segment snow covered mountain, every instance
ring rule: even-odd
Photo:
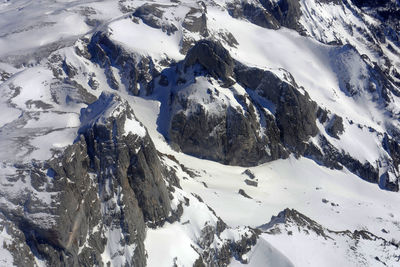
[[[362,266],[400,266],[400,193],[400,2],[396,0],[365,1],[353,0],[157,0],[84,0],[5,0],[0,3],[0,243],[0,266]]]

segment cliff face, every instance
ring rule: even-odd
[[[68,147],[62,155],[49,161],[42,168],[47,169],[47,173],[42,173],[34,167],[32,168],[38,175],[31,176],[32,182],[39,187],[48,185],[43,194],[56,194],[53,205],[46,207],[43,203],[27,202],[26,211],[34,213],[36,209],[42,209],[55,220],[44,225],[41,220],[32,220],[22,214],[16,226],[23,232],[26,244],[37,257],[52,266],[89,266],[98,265],[102,266],[107,264],[145,266],[146,260],[144,244],[146,224],[154,227],[162,225],[171,213],[170,201],[164,180],[166,172],[161,164],[154,146],[146,130],[136,118],[126,101],[115,95],[103,93],[99,99],[80,112],[82,125],[79,131],[80,135],[74,144]],[[31,258],[30,264],[34,264]]]

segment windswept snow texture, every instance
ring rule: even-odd
[[[385,14],[400,14],[400,1],[383,1],[386,7],[360,6],[359,1],[341,0],[206,0],[197,2],[188,0],[87,0],[83,1],[5,0],[0,5],[0,266],[88,266],[85,248],[90,248],[91,235],[99,235],[96,249],[101,250],[98,266],[123,266],[142,253],[148,266],[283,266],[398,266],[400,262],[400,195],[398,191],[400,155],[400,33],[395,24],[399,19]],[[210,117],[216,117],[230,108],[242,116],[251,111],[259,124],[254,132],[263,138],[269,125],[264,117],[276,118],[277,106],[257,91],[236,82],[235,77],[215,77],[200,66],[183,66],[187,51],[201,39],[216,41],[227,50],[235,63],[268,71],[315,102],[319,116],[315,123],[318,133],[303,142],[322,150],[323,140],[332,146],[322,153],[337,163],[336,167],[329,168],[313,156],[303,157],[304,152],[252,167],[230,166],[185,154],[169,142],[170,114],[180,111],[186,116],[201,112]],[[66,245],[52,235],[61,213],[56,207],[71,207],[60,202],[66,189],[57,187],[50,161],[62,156],[67,148],[85,138],[80,136],[85,130],[110,124],[123,116],[123,127],[114,123],[107,140],[113,140],[103,146],[117,154],[103,155],[110,161],[128,156],[117,151],[126,144],[116,142],[117,136],[133,141],[144,139],[157,149],[155,155],[146,155],[140,146],[129,154],[128,166],[119,166],[132,176],[144,171],[153,172],[155,179],[164,179],[170,200],[170,213],[158,224],[147,220],[142,243],[131,243],[134,237],[126,235],[127,225],[109,222],[108,228],[100,228],[100,224],[86,230],[87,236],[75,238],[77,226],[71,226]],[[110,166],[110,173],[90,174],[91,184],[82,186],[65,176],[63,182],[77,191],[88,189],[94,191],[91,204],[101,206],[98,216],[123,216],[125,194],[110,178],[119,176]],[[270,19],[278,29],[268,29],[243,16],[234,17],[228,8],[240,3],[257,7],[264,19]],[[359,169],[352,170],[329,153],[332,149],[361,164],[369,164],[378,178],[370,183],[362,179]],[[297,31],[279,25],[278,18],[299,11]],[[130,166],[153,158],[159,158],[164,171],[154,171],[144,164],[139,171]],[[35,251],[42,243],[53,247],[64,256],[50,259],[46,251]],[[107,176],[107,185],[118,193],[108,199],[97,189]],[[342,119],[336,135],[331,132],[334,117]],[[279,217],[289,210],[305,220]],[[180,106],[172,104],[174,97],[182,99]],[[70,153],[69,162],[80,158]],[[86,151],[85,164],[93,151]],[[72,211],[80,211],[83,200]],[[134,199],[141,200],[140,189]],[[76,221],[90,221],[80,217]]]

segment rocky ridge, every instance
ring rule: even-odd
[[[318,243],[322,243],[339,242],[344,239],[344,245],[335,247],[335,250],[346,250],[347,253],[354,255],[352,264],[361,265],[368,263],[368,259],[364,258],[361,251],[365,250],[371,243],[377,243],[376,247],[380,249],[375,250],[373,255],[369,255],[376,264],[387,266],[393,266],[398,262],[399,254],[398,255],[399,244],[386,240],[371,233],[365,230],[346,231],[334,231],[326,228],[299,212],[293,209],[285,209],[276,216],[272,217],[270,222],[259,227],[267,236],[267,240],[276,238],[291,239],[296,239],[300,236],[305,236],[309,239],[316,239]],[[327,259],[319,259],[323,261]]]

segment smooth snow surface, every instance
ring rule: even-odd
[[[168,36],[167,34],[157,29],[152,28],[142,23],[137,24],[133,23],[131,19],[126,19],[120,20],[114,22],[109,25],[111,34],[111,38],[121,43],[126,47],[145,56],[151,56],[156,59],[168,57],[178,60],[184,59],[184,55],[179,53],[179,36],[175,35]]]

